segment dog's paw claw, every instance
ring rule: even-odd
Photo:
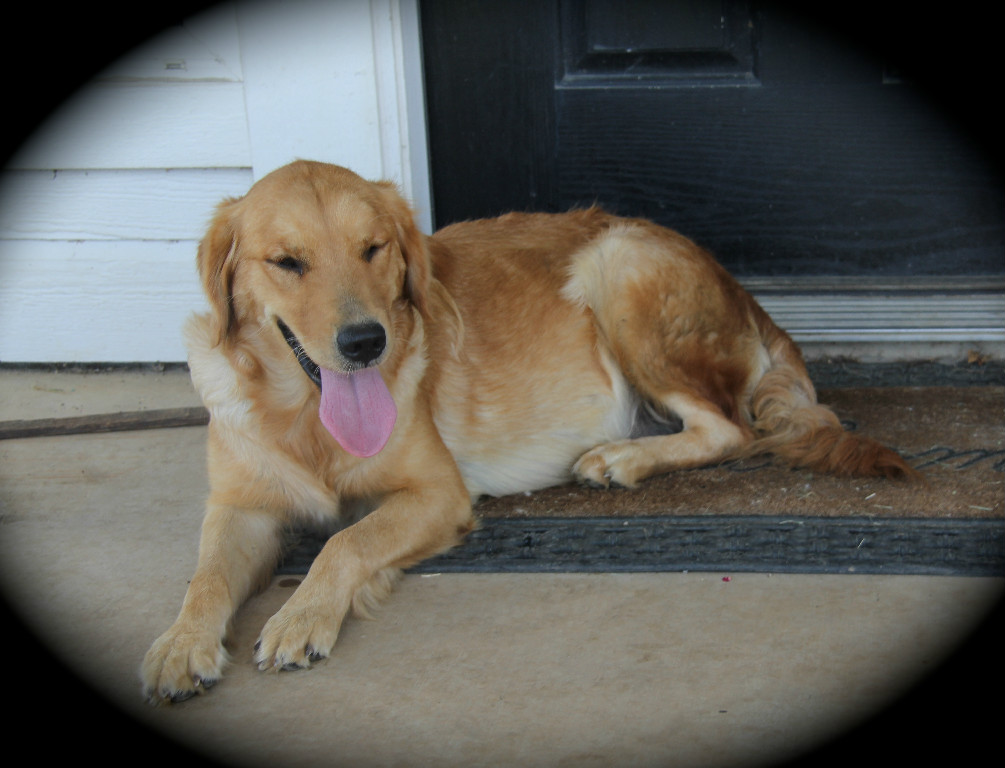
[[[314,662],[327,658],[328,654],[318,650],[309,645],[308,645],[305,650],[306,655],[309,661]]]
[[[257,660],[257,667],[259,671],[268,672],[289,672],[312,668],[312,662],[323,657],[317,657],[305,656],[304,661],[286,660],[273,658],[271,659]]]
[[[200,676],[196,676],[194,679],[194,683],[197,689],[200,688],[207,690],[213,687],[218,681],[216,678],[204,678]]]

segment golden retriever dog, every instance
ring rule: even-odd
[[[914,472],[899,455],[870,439],[844,431],[834,413],[819,404],[797,346],[709,254],[681,235],[645,220],[619,218],[596,208],[560,214],[514,214],[451,225],[429,237],[417,230],[412,211],[390,183],[366,181],[347,169],[300,160],[260,179],[244,197],[222,202],[198,251],[198,267],[211,312],[193,318],[186,329],[192,379],[211,415],[208,443],[209,494],[196,567],[176,622],[153,644],[141,667],[145,695],[152,701],[182,700],[218,681],[227,658],[223,643],[234,611],[274,573],[284,528],[299,521],[333,521],[362,504],[370,511],[330,537],[299,587],[262,630],[253,655],[260,669],[297,670],[329,655],[349,609],[363,610],[388,591],[400,570],[454,546],[476,525],[471,503],[480,496],[529,491],[575,479],[595,487],[632,486],[653,475],[769,452],[795,465],[843,475],[909,476]]]

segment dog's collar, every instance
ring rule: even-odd
[[[285,323],[281,319],[276,318],[277,325],[287,343],[294,353],[300,365],[308,376],[320,390],[321,387],[320,366],[313,361],[306,352],[300,342]]]

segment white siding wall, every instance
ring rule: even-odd
[[[284,2],[223,4],[172,29],[116,63],[68,102],[21,149],[0,175],[0,362],[168,362],[186,359],[179,331],[187,314],[204,307],[194,267],[195,248],[216,203],[223,197],[243,194],[255,179],[298,156],[343,164],[368,177],[395,179],[419,211],[421,225],[429,231],[430,213],[416,0],[295,0]]]

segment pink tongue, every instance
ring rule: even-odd
[[[319,413],[322,423],[345,450],[359,457],[370,457],[379,452],[389,439],[396,419],[396,407],[386,386],[376,368],[366,368],[350,374],[336,372],[321,368],[322,391]]]

